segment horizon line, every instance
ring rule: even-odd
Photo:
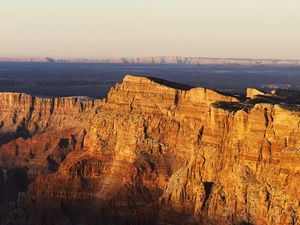
[[[91,63],[118,64],[116,63],[125,64],[186,64],[203,65],[207,64],[209,65],[216,64],[218,65],[223,64],[252,65],[300,65],[300,59],[296,59],[254,58],[246,58],[224,57],[215,57],[193,56],[152,56],[130,57],[100,57],[96,58],[76,57],[58,57],[56,58],[47,56],[35,57],[21,57],[23,56],[10,57],[0,56],[0,62],[26,62],[55,63]],[[225,61],[228,60],[228,62]]]
[[[167,59],[165,58],[190,59],[213,59],[218,60],[222,59],[227,60],[260,60],[281,61],[300,61],[300,59],[282,58],[262,58],[252,57],[254,58],[248,57],[219,57],[197,56],[187,56],[173,55],[169,55],[137,56],[129,56],[121,57],[123,56],[115,57],[109,57],[111,56],[105,57],[106,56],[100,57],[83,57],[77,56],[63,57],[41,56],[1,56],[0,54],[0,60],[7,59],[37,59],[68,60],[104,60],[125,59],[141,59],[158,58]]]

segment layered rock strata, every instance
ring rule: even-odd
[[[0,99],[1,134],[5,139],[0,148],[0,176],[1,224],[165,224],[299,224],[300,209],[299,205],[300,161],[300,118],[297,106],[286,105],[256,101],[247,104],[234,97],[224,95],[212,90],[201,88],[194,88],[152,78],[138,77],[126,75],[122,84],[118,84],[110,90],[107,99],[94,101],[79,101],[75,99],[39,99],[24,94],[2,93]]]

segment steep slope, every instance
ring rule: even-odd
[[[21,94],[3,93],[0,97],[2,127],[0,131],[5,138],[0,148],[0,183],[2,188],[0,218],[2,224],[271,224],[299,224],[299,186],[300,113],[287,105],[264,103],[257,101],[249,103],[241,102],[237,99],[208,89],[191,87],[152,78],[138,77],[127,75],[121,84],[117,84],[103,101],[87,101],[81,102],[75,99],[40,99]]]

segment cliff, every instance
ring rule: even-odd
[[[300,148],[300,114],[296,105],[284,105],[279,102],[267,103],[258,99],[254,102],[242,102],[237,98],[225,95],[209,89],[197,88],[148,77],[138,77],[127,75],[121,84],[117,84],[110,90],[107,99],[94,101],[79,101],[75,99],[39,99],[24,94],[4,93],[0,95],[1,134],[18,132],[21,126],[28,134],[20,133],[3,142],[0,148],[0,183],[2,188],[0,217],[1,223],[38,224],[229,224],[299,224],[299,218]],[[15,202],[14,206],[7,202]]]
[[[79,98],[65,97],[67,98],[43,98],[33,97],[23,93],[0,92],[0,117],[1,125],[0,134],[15,133],[18,129],[23,128],[27,130],[30,133],[40,132],[50,127],[60,128],[64,127],[63,122],[68,128],[68,124],[72,123],[76,121],[72,121],[72,117],[77,117],[90,112],[102,104],[101,100],[89,101],[83,100]]]
[[[246,93],[246,97],[249,98],[253,99],[254,98],[258,96],[265,95],[265,93],[262,93],[264,92],[258,90],[254,88],[247,88]]]

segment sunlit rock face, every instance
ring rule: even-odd
[[[246,92],[246,96],[247,98],[251,98],[252,99],[256,97],[256,96],[265,95],[265,93],[262,93],[264,92],[258,90],[254,88],[247,88]]]
[[[296,108],[274,104],[258,102],[246,107],[235,97],[227,96],[209,89],[191,87],[152,78],[140,77],[127,75],[122,82],[110,90],[106,100],[84,101],[75,98],[42,99],[18,93],[0,93],[1,147],[0,152],[0,224],[29,224],[33,225],[48,224],[126,224],[130,225],[141,224],[226,224],[259,224],[263,225],[284,224],[299,224],[300,144],[300,114]]]

